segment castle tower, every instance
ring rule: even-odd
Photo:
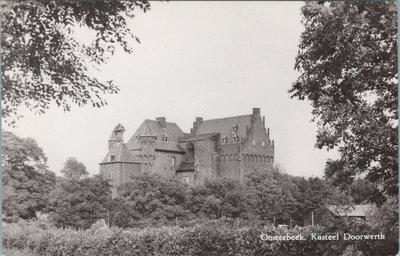
[[[119,142],[123,142],[123,134],[125,131],[124,125],[123,127],[122,124],[119,123],[113,130],[113,131],[108,141],[108,146],[109,150],[113,147],[115,143]]]
[[[149,172],[152,168],[154,164],[155,156],[155,142],[157,138],[157,136],[151,129],[148,123],[147,122],[142,130],[143,131],[140,131],[138,139],[141,149],[141,161],[143,170]]]
[[[138,163],[127,146],[123,141],[123,135],[125,128],[119,123],[113,130],[113,131],[108,142],[109,149],[108,152],[100,164],[100,174],[104,179],[109,180],[111,187],[111,194],[113,198],[117,196],[118,192],[118,188],[123,189],[123,184],[130,181],[131,177],[136,176],[141,174],[140,163]]]

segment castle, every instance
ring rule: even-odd
[[[125,129],[120,123],[115,127],[108,142],[108,153],[100,164],[100,175],[105,178],[111,180],[113,197],[117,195],[117,187],[130,180],[132,176],[148,173],[158,174],[162,176],[175,176],[190,184],[197,184],[207,179],[214,179],[218,177],[227,177],[242,180],[251,171],[257,169],[271,169],[274,161],[274,142],[269,139],[269,128],[265,129],[265,117],[261,117],[259,108],[253,108],[252,114],[211,120],[204,120],[200,117],[196,118],[190,133],[184,133],[177,124],[166,121],[166,117],[160,117],[155,120],[145,120],[133,135],[128,142],[124,143],[123,136]]]

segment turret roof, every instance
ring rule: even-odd
[[[125,129],[123,125],[119,123],[113,130],[110,136],[109,140],[117,140],[116,133],[119,132],[124,132],[125,130]]]
[[[101,163],[120,162],[137,162],[131,152],[128,148],[126,144],[122,142],[116,142],[111,148]],[[115,156],[113,161],[111,161],[111,155]]]

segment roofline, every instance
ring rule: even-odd
[[[252,116],[254,114],[247,114],[245,115],[233,116],[229,117],[219,118],[204,120],[200,123],[203,123],[209,121],[221,120],[235,118],[248,116]]]
[[[146,119],[145,118],[144,122],[149,121],[156,122],[160,122],[158,120]],[[177,124],[178,123],[172,122],[164,122],[167,124],[174,124],[178,126],[179,127]]]
[[[120,161],[115,161],[111,162],[99,163],[99,165],[116,164],[114,163],[125,163],[138,164],[142,164],[139,162],[134,162]]]
[[[155,148],[155,151],[170,152],[178,153],[183,154],[185,154],[185,152],[183,151],[172,150],[160,149]]]

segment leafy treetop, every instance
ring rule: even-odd
[[[18,117],[17,111],[20,106],[24,106],[36,113],[44,113],[49,106],[53,102],[66,111],[70,110],[72,104],[83,106],[90,104],[96,107],[104,106],[107,102],[100,96],[105,93],[116,93],[119,89],[109,81],[104,83],[89,75],[88,71],[90,67],[97,67],[113,55],[117,47],[121,47],[125,52],[132,53],[132,48],[129,43],[131,39],[139,40],[130,30],[127,24],[127,19],[134,17],[134,10],[139,9],[145,12],[150,9],[150,4],[146,1],[123,0],[119,1],[107,0],[100,1],[94,0],[66,0],[60,1],[40,0],[30,1],[15,0],[11,1],[1,1],[1,40],[2,62],[1,89],[2,115],[4,120],[13,125]],[[95,32],[95,38],[91,44],[86,44],[78,40],[73,36],[75,28],[79,26]]]
[[[338,183],[351,182],[361,173],[366,173],[366,178],[381,188],[381,192],[387,196],[398,195],[398,116],[397,105],[398,101],[397,30],[397,7],[395,1],[378,2],[374,1],[335,1],[331,2],[307,2],[302,9],[303,21],[306,30],[302,33],[295,67],[301,74],[290,90],[291,97],[312,101],[314,119],[319,125],[316,147],[330,149],[338,147],[341,156],[340,163],[332,161],[328,165],[333,164],[327,173],[328,178],[339,178]]]
[[[83,163],[77,161],[77,159],[73,157],[69,157],[71,158],[68,158],[64,165],[64,167],[61,171],[61,173],[63,173],[65,178],[70,179],[78,179],[84,177],[85,177],[89,174],[88,173]]]

